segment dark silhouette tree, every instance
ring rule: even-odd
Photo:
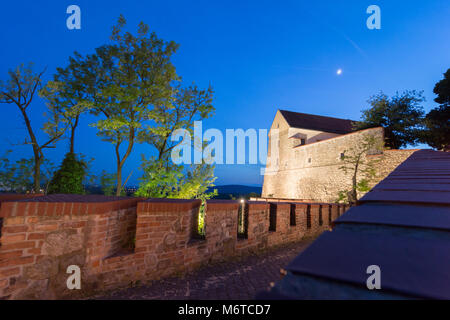
[[[425,100],[421,92],[412,90],[397,94],[391,98],[382,93],[372,96],[368,101],[370,108],[363,110],[361,120],[355,124],[355,130],[377,127],[383,127],[385,130],[385,139],[386,147],[396,149],[409,145],[413,145],[419,142],[420,134],[422,127],[424,112],[421,103]]]
[[[450,146],[450,68],[444,74],[444,78],[436,83],[433,92],[438,96],[433,100],[441,105],[431,110],[426,116],[424,120],[424,128],[421,140],[437,150],[448,149]]]

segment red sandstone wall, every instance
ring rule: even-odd
[[[5,218],[0,243],[0,299],[35,299],[74,298],[104,290],[132,284],[138,281],[150,281],[171,275],[184,273],[204,264],[263,250],[269,247],[316,236],[324,230],[330,228],[330,211],[334,220],[342,211],[337,204],[275,203],[275,230],[269,231],[270,203],[248,201],[247,237],[237,238],[237,224],[240,203],[236,201],[208,201],[205,221],[206,235],[203,239],[196,236],[196,225],[200,204],[199,200],[144,199],[89,196],[67,196],[59,195],[23,201],[5,202],[0,211],[0,216]],[[70,290],[66,288],[67,267],[73,264],[80,266],[82,273],[82,290]],[[291,222],[291,211],[295,216],[295,226]]]
[[[1,209],[0,214],[3,219],[2,234],[0,240],[0,298],[23,299],[53,298],[62,297],[69,294],[79,293],[70,291],[65,287],[67,266],[74,264],[80,266],[83,272],[83,277],[87,276],[91,268],[110,255],[127,247],[131,237],[134,237],[136,222],[136,205],[139,199],[127,199],[118,201],[88,202],[62,202],[57,200],[67,201],[72,198],[65,196],[48,196],[25,201],[9,202],[4,202]],[[96,200],[87,195],[87,200]]]

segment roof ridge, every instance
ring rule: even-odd
[[[358,122],[358,120],[347,119],[334,117],[321,115],[307,113],[301,112],[293,111],[282,109],[278,109],[279,111],[283,113],[283,112],[296,113],[294,114],[305,115],[319,117],[334,119],[339,120],[350,121],[354,122]]]
[[[353,127],[354,120],[337,118],[303,113],[278,109],[281,115],[286,121],[290,127],[296,128],[300,128],[332,133],[341,134],[349,133],[353,131]]]

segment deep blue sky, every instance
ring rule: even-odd
[[[391,96],[396,90],[413,89],[423,90],[427,101],[424,106],[427,111],[436,105],[433,101],[433,87],[450,65],[450,4],[448,0],[419,1],[213,1],[80,1],[9,1],[1,3],[0,18],[0,78],[5,79],[7,70],[21,63],[33,61],[37,69],[49,67],[45,77],[49,80],[56,67],[65,65],[69,56],[76,50],[82,53],[92,52],[94,48],[107,42],[112,27],[121,13],[126,17],[128,30],[135,31],[139,21],[143,21],[163,39],[177,41],[181,46],[174,59],[178,74],[188,83],[194,81],[201,86],[214,85],[216,116],[204,123],[204,127],[225,128],[268,128],[278,107],[295,111],[353,119],[358,119],[368,97],[382,90]],[[115,170],[113,146],[95,137],[96,130],[87,126],[93,119],[84,118],[77,139],[77,151],[95,159],[93,171],[105,169],[111,172]],[[14,158],[31,156],[31,146],[12,147],[27,136],[17,106],[1,104],[0,128],[1,132],[0,153],[14,147]],[[217,184],[262,184],[262,178],[259,174],[259,166],[239,165],[228,166],[218,165],[216,169]],[[68,30],[66,26],[66,7],[72,4],[80,5],[82,13],[82,30]],[[137,147],[125,167],[125,176],[133,169],[132,184],[137,182],[141,154],[151,152],[147,145]],[[366,7],[376,3],[381,9],[381,30],[369,30],[366,26]],[[45,105],[38,98],[33,106],[32,121],[35,126],[40,126]],[[58,164],[67,150],[66,142],[61,142],[56,150],[51,150],[46,154]],[[335,75],[338,68],[343,70],[342,76]]]

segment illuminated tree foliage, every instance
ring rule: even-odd
[[[190,168],[187,168],[182,165],[176,165],[167,160],[158,160],[153,158],[149,160],[143,159],[142,168],[144,172],[139,189],[136,193],[137,196],[156,198],[168,198],[191,199],[193,198],[205,200],[217,195],[217,190],[207,193],[209,187],[214,186],[215,177],[214,176],[214,167],[206,164],[200,165],[194,165]]]

